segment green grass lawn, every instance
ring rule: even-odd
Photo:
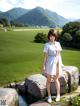
[[[34,38],[34,36],[35,36],[37,32],[42,32],[46,33],[49,31],[47,30],[28,30],[26,31],[7,32],[0,32],[0,86],[14,81],[18,81],[22,80],[32,74],[39,73],[41,73],[41,69],[43,56],[43,47],[44,45],[40,43],[35,43],[33,42]],[[80,68],[80,61],[79,56],[80,58],[80,52],[75,50],[71,50],[63,49],[62,56],[63,60],[63,64],[66,65],[71,65],[76,66]]]

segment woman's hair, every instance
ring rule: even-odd
[[[50,40],[50,36],[54,36],[55,38],[55,40],[57,40],[57,36],[55,32],[54,33],[54,29],[50,29],[48,33],[48,37],[47,35],[48,39],[49,40]]]

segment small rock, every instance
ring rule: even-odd
[[[31,106],[52,106],[50,104],[44,101],[39,101],[41,102],[36,102],[30,105]]]

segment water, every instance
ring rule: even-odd
[[[27,102],[26,102],[25,98],[20,95],[19,96],[19,106],[28,106]]]
[[[27,94],[20,93],[18,94],[19,96],[19,106],[28,106],[33,103],[39,100],[37,99],[32,97],[31,95]]]

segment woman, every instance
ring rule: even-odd
[[[48,40],[50,41],[45,44],[43,52],[44,52],[44,56],[43,67],[44,72],[45,71],[47,78],[47,86],[48,98],[48,102],[51,103],[52,102],[50,90],[50,83],[52,78],[53,78],[55,83],[57,94],[56,101],[59,101],[60,99],[60,86],[59,77],[62,73],[62,68],[63,66],[61,56],[61,51],[62,49],[60,44],[57,40],[56,42],[57,38],[56,34],[55,34],[53,29],[50,29],[48,33]]]

